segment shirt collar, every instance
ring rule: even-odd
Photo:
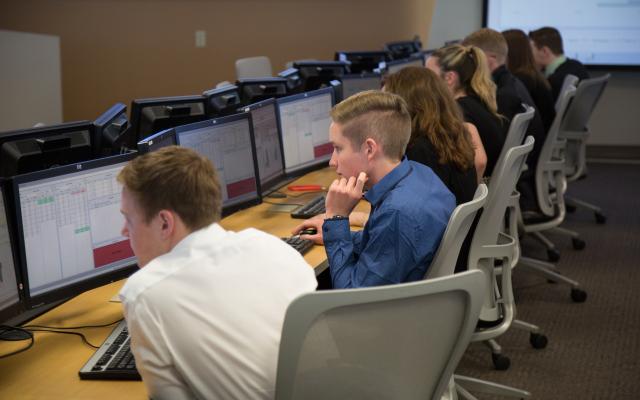
[[[218,239],[225,235],[225,230],[216,222],[205,227],[193,232],[186,236],[177,244],[173,248],[170,253],[176,253],[181,251],[184,249],[191,249],[200,239],[204,237]]]
[[[558,67],[566,61],[566,56],[564,55],[560,55],[549,64],[545,69],[544,74],[545,72],[545,77],[548,77],[554,73]]]
[[[364,198],[370,203],[372,207],[376,207],[390,190],[391,190],[403,179],[408,175],[411,169],[408,159],[404,157],[400,164],[385,176],[365,193]]]

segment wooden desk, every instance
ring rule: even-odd
[[[146,399],[146,391],[142,382],[114,381],[84,381],[79,379],[78,372],[95,350],[83,343],[79,337],[70,335],[36,332],[34,346],[25,352],[0,360],[0,399]],[[33,320],[29,324],[66,327],[88,325],[98,325],[118,320],[122,315],[121,304],[107,301],[121,289],[123,280],[87,292]],[[224,219],[220,225],[231,230],[240,230],[251,226],[279,236],[290,236],[290,231],[302,221],[293,219],[286,213],[271,211],[272,205],[264,203],[249,209],[243,210]],[[296,184],[317,184],[328,186],[335,177],[335,173],[329,168],[313,172],[297,180]],[[316,246],[304,256],[317,273],[327,267],[326,256],[323,246]],[[88,340],[95,345],[101,344],[114,327],[76,330],[85,334]],[[0,354],[4,354],[25,346],[28,342],[2,342],[0,344]],[[267,201],[283,203],[302,203],[318,194],[311,193],[292,199],[275,199]],[[357,209],[366,210],[368,206],[361,203]]]

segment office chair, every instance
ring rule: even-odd
[[[248,78],[268,77],[272,77],[272,68],[270,59],[265,56],[257,56],[253,57],[243,58],[236,60],[235,64],[237,80]]]
[[[560,107],[561,99],[561,94],[563,93],[568,89],[573,86],[576,87],[578,86],[579,78],[576,76],[571,74],[567,74],[569,75],[566,75],[562,85],[557,99],[556,100],[554,107],[557,113]]]
[[[519,222],[523,231],[532,234],[548,246],[548,251],[555,250],[552,243],[542,235],[542,231],[550,230],[571,235],[576,248],[576,240],[580,240],[576,233],[559,227],[566,215],[564,199],[564,193],[566,189],[566,181],[564,173],[565,164],[563,158],[555,158],[554,153],[562,156],[565,140],[558,138],[559,129],[570,101],[576,95],[575,87],[571,87],[561,94],[562,99],[559,111],[553,122],[541,151],[536,170],[536,193],[540,209],[542,214],[531,217],[522,216]],[[524,267],[544,276],[551,281],[565,283],[571,286],[571,298],[576,302],[585,302],[587,295],[586,291],[582,290],[578,282],[558,273],[556,265],[551,263],[538,260],[528,257],[521,257],[518,264]]]
[[[451,276],[409,283],[368,288],[325,291],[304,294],[293,301],[286,312],[280,345],[276,384],[276,400],[309,399],[439,399],[449,387],[454,371],[468,344],[477,320],[485,287],[481,271],[469,271]]]
[[[568,109],[560,130],[559,137],[567,140],[565,155],[565,172],[568,183],[572,182],[582,178],[586,175],[586,143],[590,133],[588,122],[610,78],[610,73],[597,78],[585,79],[579,83],[575,96]],[[569,196],[565,196],[568,211],[573,211],[577,206],[593,211],[597,223],[604,224],[607,220],[600,207]]]
[[[453,275],[461,247],[478,212],[484,205],[488,192],[486,184],[481,184],[477,187],[474,197],[471,201],[458,205],[453,211],[450,217],[446,228],[436,253],[425,275],[425,279],[430,279]]]
[[[501,165],[496,165],[489,187],[489,193],[481,216],[473,236],[469,259],[469,270],[479,269],[484,272],[485,286],[488,290],[484,294],[484,300],[480,318],[485,321],[493,321],[492,326],[477,329],[472,337],[472,341],[482,341],[492,347],[492,358],[501,356],[500,349],[493,349],[491,341],[507,331],[515,318],[515,305],[511,277],[511,265],[517,243],[515,239],[503,232],[502,227],[506,211],[519,176],[528,154],[534,147],[534,137],[527,137],[523,145],[516,146],[508,150]],[[469,390],[492,394],[525,398],[530,396],[529,392],[486,381],[470,378],[455,376],[454,381],[463,388],[457,392],[465,398],[474,398],[466,391]],[[497,267],[495,261],[502,261]]]

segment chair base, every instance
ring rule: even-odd
[[[466,399],[472,400],[476,398],[468,392],[470,391],[486,394],[526,399],[531,398],[531,393],[527,391],[511,387],[488,381],[458,375],[454,375],[454,379],[456,383],[456,387],[460,396]]]
[[[606,217],[603,213],[601,208],[598,206],[579,199],[568,196],[565,196],[565,201],[568,207],[574,208],[581,207],[594,212],[595,219],[598,224],[604,224],[606,221]]]
[[[587,295],[586,291],[583,290],[578,282],[559,273],[556,265],[546,262],[527,257],[521,257],[519,261],[519,265],[540,275],[555,283],[563,283],[571,286],[571,297],[574,302],[580,303],[586,301]]]

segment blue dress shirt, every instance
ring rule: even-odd
[[[423,279],[437,249],[451,214],[455,206],[455,197],[428,166],[405,159],[363,196],[371,205],[370,217],[363,230],[358,232],[350,232],[348,220],[326,220],[323,225],[323,238],[328,258],[333,288],[351,288],[375,286],[413,281]]]

